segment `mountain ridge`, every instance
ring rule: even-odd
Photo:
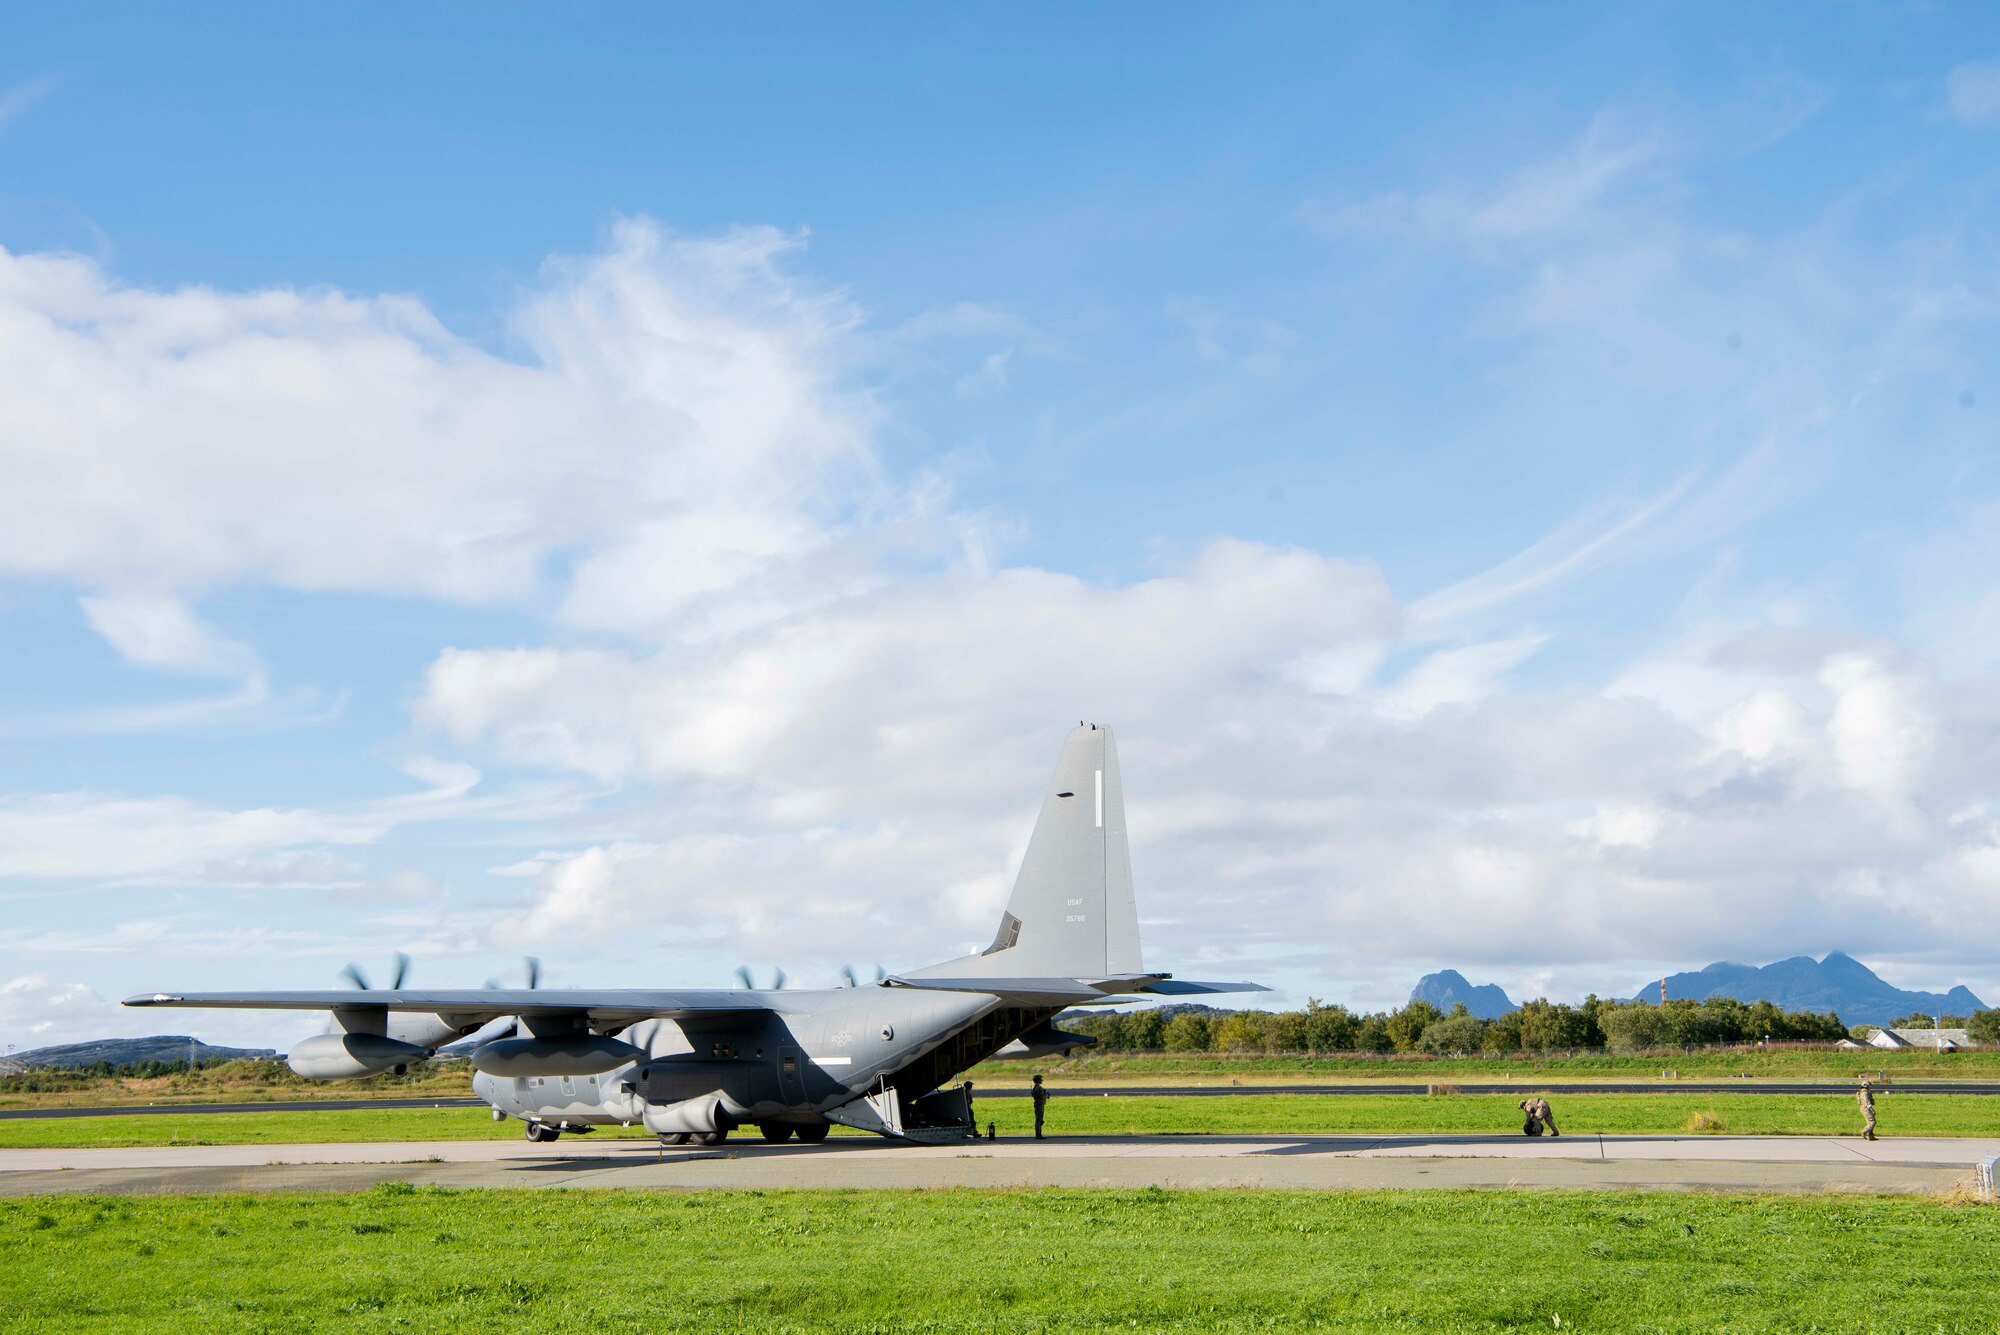
[[[1963,984],[1942,993],[1896,988],[1849,954],[1833,950],[1818,961],[1802,954],[1759,966],[1726,961],[1666,976],[1667,997],[1700,1001],[1719,994],[1745,1002],[1768,1001],[1788,1011],[1834,1012],[1846,1023],[1887,1026],[1903,1016],[1918,1012],[1966,1015],[1987,1006]],[[1657,1002],[1660,992],[1657,979],[1641,988],[1631,1000]]]

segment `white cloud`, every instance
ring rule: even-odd
[[[171,599],[231,581],[519,603],[554,593],[581,622],[626,625],[687,615],[706,599],[772,578],[835,541],[844,515],[874,503],[880,488],[867,441],[874,410],[845,380],[853,365],[855,313],[840,297],[808,290],[782,268],[795,239],[764,228],[679,240],[644,222],[623,222],[602,254],[552,263],[509,322],[528,359],[508,362],[450,333],[414,299],[317,291],[158,291],[122,286],[85,258],[0,254],[0,396],[9,406],[0,452],[0,575],[57,576],[108,592],[87,605],[94,625],[139,662],[205,671],[226,648]]]
[[[60,982],[42,973],[26,973],[0,983],[0,1034],[5,1034],[9,1044],[22,1050],[133,1032],[129,1016],[92,989],[80,983]]]
[[[1405,716],[1422,715],[1442,706],[1472,703],[1493,693],[1504,675],[1528,659],[1547,641],[1547,635],[1527,635],[1439,650],[1428,655],[1379,697],[1385,710]]]
[[[473,794],[480,775],[471,766],[418,759],[407,767],[432,786],[397,797],[323,808],[226,808],[172,796],[134,796],[87,792],[0,796],[0,877],[63,879],[100,878],[128,883],[331,888],[353,884],[356,867],[328,849],[371,844],[402,824],[458,817],[517,818],[554,814],[575,806],[575,794],[531,789],[511,793]]]
[[[1335,983],[1393,960],[1620,975],[1743,954],[1759,941],[1782,953],[1843,947],[1932,960],[1966,960],[1963,943],[2000,928],[2000,840],[1982,805],[2000,776],[1984,743],[2000,714],[1982,695],[1938,690],[1920,669],[1850,637],[1709,630],[1682,650],[1630,667],[1598,691],[1539,695],[1499,684],[1547,639],[1540,634],[1441,648],[1387,686],[1371,680],[1401,624],[1373,572],[1302,553],[1224,543],[1159,579],[1103,590],[1037,570],[897,587],[690,651],[448,651],[432,665],[419,713],[464,745],[498,748],[514,762],[662,785],[662,837],[547,853],[503,870],[535,882],[522,903],[495,921],[496,944],[589,943],[650,931],[800,968],[883,954],[893,966],[948,956],[990,930],[1063,724],[1079,715],[1116,725],[1124,754],[1150,954],[1183,972],[1201,958],[1267,962]]]
[[[77,793],[0,799],[0,876],[145,878],[193,874],[251,853],[309,845],[366,843],[378,838],[392,822],[379,812],[341,814],[303,809],[222,810],[174,797],[132,798]]]
[[[1970,126],[1987,129],[2000,129],[2000,63],[1967,62],[1952,69],[1947,75],[1946,82],[1949,105],[1956,116]]]
[[[1479,192],[1454,189],[1414,193],[1393,191],[1356,205],[1329,211],[1314,207],[1307,216],[1329,230],[1375,232],[1421,239],[1484,245],[1540,240],[1603,220],[1617,189],[1629,186],[1638,172],[1658,157],[1657,143],[1623,134],[1601,118],[1566,151],[1519,168],[1501,183]]]
[[[229,640],[201,621],[181,600],[154,594],[128,593],[115,596],[85,597],[79,601],[89,623],[123,658],[137,665],[196,675],[249,677],[259,672],[256,660],[245,645]]]
[[[1291,658],[1389,635],[1395,615],[1378,575],[1369,568],[1297,551],[1221,541],[1173,574],[1121,588],[1096,588],[1072,577],[1031,569],[903,584],[700,650],[670,650],[648,660],[606,650],[447,651],[432,664],[417,712],[460,743],[492,741],[513,759],[608,777],[765,784],[773,809],[790,818],[829,817],[892,792],[922,803],[940,799],[937,782],[994,793],[996,768],[1015,775],[1044,748],[1050,721],[1071,717],[1167,718],[1220,697],[1253,699],[1267,674]],[[956,753],[978,758],[954,778],[932,771],[935,758]],[[850,799],[820,780],[830,765],[857,787]]]

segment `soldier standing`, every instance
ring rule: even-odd
[[[1050,1095],[1044,1084],[1042,1074],[1033,1075],[1031,1095],[1034,1119],[1034,1134],[1036,1139],[1044,1139],[1043,1132],[1045,1109]]]
[[[1863,1078],[1857,1093],[1857,1102],[1864,1119],[1863,1138],[1870,1141],[1876,1140],[1876,1113],[1870,1080]]]
[[[967,1079],[962,1085],[967,1126],[967,1137],[975,1140],[979,1138],[979,1133],[973,1107],[973,1082]]]

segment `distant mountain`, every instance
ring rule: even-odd
[[[1417,983],[1410,996],[1411,1001],[1425,1000],[1448,1015],[1457,1004],[1464,1004],[1472,1015],[1482,1019],[1495,1019],[1515,1009],[1515,1005],[1500,986],[1492,984],[1474,986],[1456,970],[1446,969],[1426,975]]]
[[[1845,1023],[1885,1026],[1911,1013],[1968,1015],[1986,1006],[1963,985],[1941,994],[1895,988],[1858,961],[1841,952],[1831,952],[1818,962],[1807,956],[1793,957],[1762,967],[1726,962],[1714,963],[1698,971],[1670,975],[1666,981],[1669,998],[1702,1000],[1719,994],[1746,1002],[1766,1000],[1786,1010],[1834,1011]],[[1657,980],[1639,989],[1635,1000],[1656,1002],[1661,994]]]
[[[196,1062],[214,1062],[238,1058],[275,1057],[273,1049],[245,1049],[210,1045],[183,1035],[100,1040],[47,1047],[13,1054],[13,1060],[24,1067],[85,1067],[101,1061],[114,1066],[151,1060],[169,1062],[188,1061],[191,1043]]]

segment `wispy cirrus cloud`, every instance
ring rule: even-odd
[[[4,133],[10,125],[24,115],[52,91],[60,81],[60,75],[52,73],[15,86],[0,94],[0,133]]]
[[[2000,129],[2000,61],[1963,63],[1951,69],[1945,78],[1947,101],[1953,114],[1966,125],[1982,129]]]

